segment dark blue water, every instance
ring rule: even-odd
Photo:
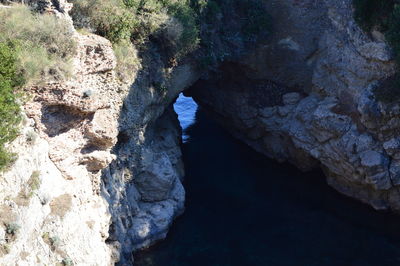
[[[217,266],[233,265],[237,266],[258,265],[374,265],[380,266],[391,265],[400,265],[400,217],[374,211],[369,207],[341,195],[326,185],[322,172],[302,173],[290,165],[277,163],[267,159],[231,137],[200,110],[196,115],[195,123],[184,131],[189,137],[183,148],[184,159],[187,175],[184,183],[187,193],[186,212],[178,218],[169,233],[167,239],[152,247],[135,255],[135,266]],[[195,111],[187,108],[182,108],[188,112]]]

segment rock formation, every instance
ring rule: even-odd
[[[115,75],[116,59],[110,42],[98,35],[77,33],[67,12],[72,7],[66,0],[25,1],[40,11],[53,13],[70,25],[78,46],[73,65],[73,77],[66,81],[50,83],[26,89],[30,99],[23,105],[25,117],[20,136],[8,148],[19,155],[15,164],[0,177],[0,265],[74,264],[79,265],[112,265],[117,262],[129,265],[132,250],[145,247],[164,237],[174,218],[183,211],[185,192],[181,183],[184,173],[179,145],[181,132],[171,105],[181,91],[189,87],[200,78],[201,73],[190,58],[173,67],[167,66],[152,48],[138,56],[141,60],[136,69],[132,69],[132,84],[124,84]],[[329,184],[345,194],[368,203],[375,208],[400,210],[400,166],[399,105],[377,102],[372,92],[380,81],[392,75],[395,69],[390,51],[379,32],[367,35],[356,25],[352,16],[351,0],[338,1],[296,0],[265,1],[274,23],[274,34],[263,43],[251,48],[249,44],[235,43],[235,38],[227,38],[229,52],[217,70],[191,87],[190,92],[201,105],[236,136],[269,157],[294,163],[304,171],[320,165],[324,170]],[[156,84],[166,85],[165,91]]]
[[[369,204],[378,209],[389,209],[400,210],[399,193],[398,188],[399,164],[397,152],[399,104],[385,104],[376,100],[372,91],[381,81],[393,74],[395,69],[390,51],[378,31],[368,36],[358,27],[353,18],[351,0],[341,1],[269,1],[271,15],[276,25],[270,42],[257,48],[251,55],[243,58],[241,62],[225,62],[213,79],[199,82],[191,91],[197,101],[208,110],[235,135],[259,151],[282,162],[288,160],[304,170],[321,165],[326,174],[328,183],[339,191]]]
[[[14,165],[1,176],[0,211],[0,265],[71,265],[112,265],[118,261],[129,264],[132,250],[144,247],[164,237],[175,216],[183,211],[185,195],[181,182],[184,173],[179,145],[181,136],[179,125],[171,104],[180,92],[199,77],[190,64],[182,64],[166,73],[162,71],[164,65],[157,57],[149,55],[131,74],[133,85],[120,82],[114,72],[116,61],[111,43],[102,37],[92,34],[81,34],[76,32],[67,13],[70,7],[66,1],[33,1],[34,7],[43,12],[53,12],[70,26],[78,45],[73,65],[73,77],[66,81],[50,83],[25,89],[30,99],[23,105],[25,117],[21,134],[8,148],[19,156]],[[160,80],[171,88],[167,92],[159,91],[153,83]]]

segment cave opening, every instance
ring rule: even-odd
[[[193,99],[192,97],[188,97],[181,93],[177,99],[174,105],[174,110],[178,117],[179,122],[182,129],[182,139],[183,143],[185,143],[189,140],[189,136],[186,131],[187,129],[195,123],[196,113],[198,109],[198,105],[197,104]]]
[[[288,163],[279,163],[266,157],[234,138],[212,119],[204,107],[199,107],[192,99],[181,94],[173,107],[179,118],[183,131],[182,150],[186,173],[184,183],[186,194],[185,212],[177,219],[171,228],[166,239],[145,250],[135,253],[135,265],[143,266],[172,265],[202,265],[362,265],[398,265],[400,258],[400,233],[397,228],[400,218],[390,213],[376,212],[368,206],[340,194],[326,184],[323,174],[320,170],[304,173]]]

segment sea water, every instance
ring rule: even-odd
[[[234,266],[316,265],[330,265],[389,266],[400,265],[400,220],[398,216],[375,211],[368,206],[340,194],[327,185],[322,172],[318,171],[305,173],[288,164],[280,164],[257,153],[242,143],[234,139],[222,129],[195,104],[191,98],[180,96],[175,105],[184,133],[185,142],[182,147],[186,175],[184,184],[187,196],[185,213],[174,222],[166,239],[148,249],[135,254],[135,266]]]

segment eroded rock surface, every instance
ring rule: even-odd
[[[291,161],[304,171],[320,165],[324,170],[329,184],[345,194],[363,201],[378,209],[389,209],[400,210],[398,186],[399,174],[399,158],[397,152],[400,123],[398,119],[399,104],[387,105],[376,100],[371,90],[381,81],[394,73],[394,66],[389,48],[382,39],[375,38],[376,34],[367,35],[357,26],[352,16],[351,1],[286,1],[270,1],[270,11],[276,23],[275,28],[276,32],[270,44],[259,47],[252,55],[245,58],[239,63],[226,63],[215,78],[199,82],[191,91],[197,101],[207,109],[236,136],[242,139],[259,151],[280,161]]]
[[[18,160],[0,179],[0,265],[52,265],[70,261],[77,265],[111,265],[118,261],[123,265],[130,265],[131,250],[146,247],[165,236],[174,218],[183,211],[185,193],[181,183],[184,174],[180,149],[180,131],[171,104],[180,92],[197,80],[200,75],[189,59],[171,69],[151,47],[141,55],[142,62],[131,73],[132,85],[119,82],[114,71],[117,63],[110,42],[96,35],[83,35],[76,32],[68,15],[71,5],[66,1],[26,1],[39,11],[53,13],[70,25],[78,46],[74,61],[72,78],[62,82],[55,82],[26,89],[31,98],[23,107],[26,117],[20,136],[8,147],[18,154]],[[320,165],[326,172],[328,183],[343,193],[368,203],[378,209],[400,209],[400,165],[399,106],[380,103],[375,100],[372,90],[377,82],[395,73],[392,56],[380,33],[374,32],[369,36],[362,32],[352,18],[351,0],[338,1],[296,0],[273,0],[265,1],[274,23],[274,33],[269,40],[244,57],[239,58],[251,44],[245,46],[232,39],[225,40],[231,56],[223,57],[226,61],[208,81],[201,81],[191,90],[197,101],[207,109],[234,134],[259,151],[280,161],[291,161],[304,171]]]
[[[25,89],[30,99],[24,106],[25,121],[20,135],[8,148],[18,154],[18,159],[10,169],[0,176],[0,265],[55,265],[72,262],[76,265],[113,265],[117,263],[131,265],[130,257],[133,250],[147,246],[164,237],[174,218],[183,211],[185,194],[181,182],[184,173],[180,150],[180,128],[171,105],[180,92],[198,78],[198,74],[189,63],[167,69],[157,56],[150,55],[130,73],[133,84],[120,82],[114,71],[117,63],[111,43],[102,37],[91,34],[80,34],[74,30],[67,12],[70,7],[66,1],[50,1],[28,2],[42,12],[52,12],[70,26],[77,43],[77,53],[74,58],[72,78]],[[171,89],[161,92],[155,87],[155,82],[162,82]]]

